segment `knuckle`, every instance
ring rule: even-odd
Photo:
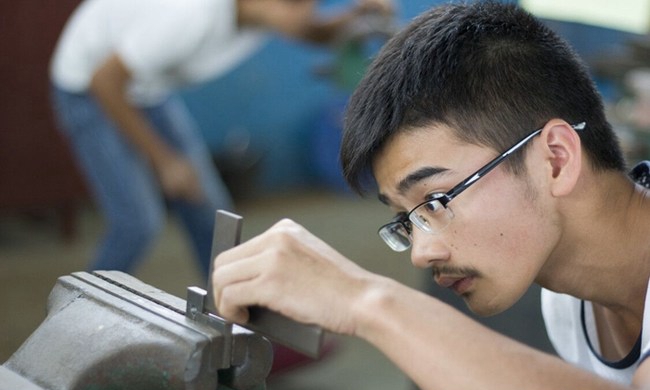
[[[296,222],[288,218],[283,218],[274,225],[274,229],[276,230],[290,232],[296,232],[301,230],[302,228],[303,227]]]
[[[268,268],[272,271],[282,269],[284,264],[289,257],[292,252],[290,248],[285,245],[281,245],[273,247],[268,250],[266,263]]]

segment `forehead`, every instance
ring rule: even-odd
[[[451,128],[445,125],[432,125],[424,127],[412,128],[403,130],[391,137],[373,159],[373,172],[378,185],[380,194],[393,198],[407,195],[408,189],[415,186],[419,181],[433,185],[437,178],[453,177],[461,181],[460,174],[469,174],[468,170],[475,169],[494,153],[491,149],[464,142],[455,137]]]

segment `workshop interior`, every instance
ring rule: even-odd
[[[104,225],[67,145],[55,128],[49,100],[48,62],[63,25],[80,0],[35,1],[2,2],[0,78],[4,90],[0,102],[0,354],[0,389],[139,389],[158,388],[291,390],[304,389],[372,389],[405,390],[415,388],[386,357],[360,340],[332,335],[261,310],[250,328],[230,324],[218,318],[211,307],[208,290],[176,219],[169,215],[159,238],[132,275],[111,270],[86,272],[87,264]],[[234,199],[238,215],[222,215],[215,210],[214,218],[226,218],[214,234],[213,249],[217,252],[260,233],[282,218],[292,218],[364,267],[440,297],[466,312],[463,304],[432,284],[428,275],[409,266],[408,254],[396,254],[385,249],[375,232],[389,213],[373,196],[361,198],[348,189],[339,170],[338,153],[346,101],[374,55],[391,35],[416,15],[442,1],[428,0],[394,0],[395,17],[356,25],[328,47],[318,47],[273,35],[257,52],[223,77],[177,92],[196,119],[214,162]],[[630,164],[650,157],[650,1],[600,1],[522,0],[518,3],[543,19],[569,41],[586,62],[605,101],[609,119],[619,136]],[[553,353],[543,328],[539,304],[539,290],[532,288],[511,310],[480,322],[543,350]],[[280,343],[302,356],[295,365],[274,373],[272,343]],[[322,0],[319,6],[326,13],[350,4],[352,0]]]

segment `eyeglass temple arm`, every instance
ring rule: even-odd
[[[455,197],[461,193],[476,181],[488,173],[510,155],[515,152],[537,135],[544,129],[540,128],[522,139],[503,153],[469,176],[464,180],[446,193],[445,201],[445,205]],[[582,122],[570,126],[577,131],[583,130],[586,126],[586,122]]]

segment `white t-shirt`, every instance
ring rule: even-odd
[[[150,105],[157,103],[178,87],[205,81],[225,73],[260,46],[262,34],[258,32],[237,30],[235,0],[84,0],[70,18],[60,38],[52,59],[50,70],[52,82],[59,88],[72,92],[83,92],[87,90],[91,79],[97,67],[112,53],[117,53],[132,74],[132,82],[129,89],[131,99],[137,104]]]
[[[569,295],[556,293],[542,288],[541,296],[542,302],[542,312],[549,338],[560,357],[569,362],[593,372],[605,378],[621,383],[630,384],[638,366],[640,357],[650,350],[650,299],[646,291],[646,296],[642,332],[635,346],[628,356],[619,361],[613,362],[607,361],[601,357],[594,316],[591,302],[581,300]]]

